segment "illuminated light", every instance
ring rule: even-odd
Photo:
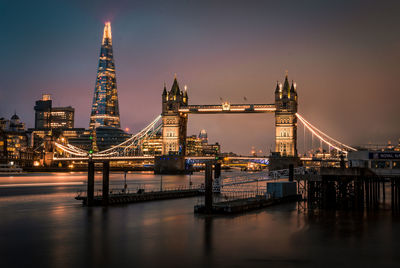
[[[185,109],[179,109],[179,112],[189,112],[189,109],[183,108]]]
[[[231,108],[230,111],[245,111],[245,108]]]
[[[42,101],[47,101],[51,100],[51,95],[49,94],[43,94],[42,97]]]
[[[69,144],[67,144],[68,149],[70,149],[76,152],[86,154],[87,152],[77,147],[73,146]]]
[[[187,91],[187,85],[184,86],[184,91]]]
[[[105,25],[104,29],[103,38],[102,44],[106,43],[105,42],[105,39],[109,39],[109,43],[112,44],[112,39],[111,26],[110,22],[106,22]]]
[[[303,124],[305,126],[315,135],[322,141],[329,145],[330,146],[341,152],[343,152],[347,153],[346,151],[334,145],[328,141],[327,141],[317,133],[314,129],[310,127],[300,115],[296,113],[296,115],[300,120]]]
[[[147,136],[150,131],[157,132],[162,127],[162,123],[157,127],[156,128],[156,124],[161,122],[161,115],[159,115],[147,126],[138,133],[133,136],[129,139],[122,143],[113,147],[97,153],[96,155],[104,155],[105,153],[112,152],[111,154],[114,154],[118,152],[113,152],[116,148],[120,148],[124,146],[130,146],[135,145],[135,142],[138,142],[139,139],[142,139]],[[126,147],[125,150],[127,149]]]
[[[107,119],[117,119],[120,117],[116,116],[102,115],[94,115],[90,117],[94,118]]]
[[[201,112],[206,112],[219,111],[223,111],[223,109],[221,108],[199,108],[198,111]]]
[[[125,131],[128,132],[131,130],[127,127],[126,129],[125,127]]]
[[[230,103],[229,102],[226,102],[222,103],[222,109],[225,111],[229,111],[230,109]]]
[[[58,143],[55,143],[56,146],[62,150],[73,155],[81,156],[85,156],[86,154],[87,153],[78,152],[70,149]]]
[[[40,165],[40,162],[38,161],[34,161],[33,165],[36,167]]]
[[[70,169],[74,168],[74,166],[75,165],[71,164],[68,166]]]
[[[269,108],[254,108],[255,111],[276,111],[276,108],[275,107],[271,108],[273,107]]]
[[[306,120],[300,114],[296,113],[297,118],[299,118],[302,123],[306,125],[309,130],[314,129],[316,130],[323,135],[329,139],[330,139],[339,144],[351,150],[356,151],[358,150],[354,148],[340,142],[334,139],[326,134],[320,130],[318,129]]]

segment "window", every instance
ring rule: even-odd
[[[390,161],[371,161],[371,168],[375,168],[380,169],[389,168],[390,166]]]
[[[400,169],[400,161],[393,161],[392,164],[392,168],[395,169]]]

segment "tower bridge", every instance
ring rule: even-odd
[[[171,88],[168,92],[165,85],[162,95],[162,113],[145,128],[125,141],[108,149],[101,151],[86,151],[70,144],[55,143],[56,147],[62,151],[62,155],[56,155],[53,159],[57,161],[97,161],[101,162],[108,161],[155,160],[155,172],[162,173],[175,173],[184,172],[186,167],[186,159],[205,161],[214,157],[186,157],[187,122],[190,114],[234,114],[273,113],[275,118],[275,156],[284,157],[285,161],[298,161],[297,140],[297,124],[299,120],[310,133],[331,148],[344,153],[355,149],[332,138],[315,127],[303,117],[297,113],[298,105],[298,96],[295,82],[289,83],[287,73],[283,83],[277,82],[275,90],[275,104],[245,104],[224,102],[220,104],[208,105],[190,105],[187,89],[181,90],[176,75]],[[160,130],[162,134],[162,156],[145,155],[142,150],[142,146],[146,140],[155,136]],[[250,161],[255,161],[250,157],[244,157]]]
[[[173,172],[183,169],[186,152],[187,122],[189,114],[235,114],[258,113],[274,113],[275,117],[275,150],[279,155],[287,157],[297,157],[297,118],[296,116],[298,104],[296,85],[293,81],[290,86],[287,73],[283,84],[278,82],[275,91],[275,104],[231,104],[228,102],[224,102],[218,105],[189,105],[189,99],[187,89],[181,90],[178,83],[176,75],[171,88],[168,92],[165,85],[162,96],[162,122],[163,126],[162,135],[162,154],[180,156],[179,161],[162,163],[156,164],[155,171],[161,173],[170,171]],[[155,162],[160,162],[166,158],[158,157]]]

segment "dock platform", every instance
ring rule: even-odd
[[[293,196],[288,196],[280,198],[267,199],[263,196],[248,198],[222,202],[214,203],[212,207],[211,211],[207,211],[205,205],[197,205],[193,208],[195,213],[204,214],[228,214],[243,213],[248,211],[253,210],[259,209],[267,207],[284,203],[299,201],[302,199],[301,195],[291,195]]]
[[[183,198],[192,197],[202,195],[204,195],[204,191],[200,191],[200,189],[180,189],[178,190],[158,191],[138,193],[116,194],[110,194],[108,200],[108,205],[112,205],[134,203],[151,201]],[[97,206],[104,205],[103,198],[102,196],[95,196],[93,201],[93,205]],[[81,196],[79,195],[74,198],[77,200],[82,200],[84,205],[87,205],[87,196]]]

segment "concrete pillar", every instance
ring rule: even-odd
[[[109,179],[110,165],[109,161],[105,161],[104,163],[103,161],[103,178],[102,197],[102,205],[103,205],[107,206],[109,201]]]
[[[87,204],[88,206],[92,206],[94,203],[94,179],[95,169],[94,162],[91,160],[89,160],[88,163],[88,174],[87,193]]]
[[[213,198],[212,179],[212,163],[210,162],[206,162],[205,171],[205,209],[206,213],[211,213],[212,211]]]

